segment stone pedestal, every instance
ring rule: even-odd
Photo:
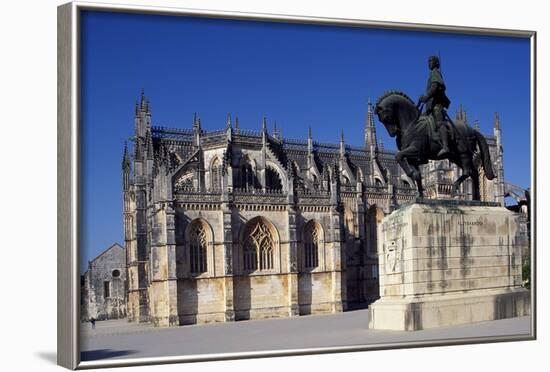
[[[440,202],[425,204],[417,203],[400,208],[385,218],[379,226],[378,252],[380,280],[380,298],[369,307],[369,329],[415,330],[528,315],[530,311],[530,292],[521,287],[521,251],[528,243],[525,236],[520,233],[519,216],[503,207],[466,204]]]

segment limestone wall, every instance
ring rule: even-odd
[[[198,323],[221,322],[225,320],[224,315],[225,310],[224,293],[224,282],[223,278],[205,278],[201,279],[182,279],[178,281],[178,311],[180,324],[193,324]]]
[[[246,275],[233,277],[235,316],[236,320],[276,317],[284,317],[290,315],[289,302],[289,279],[290,275]]]
[[[316,314],[321,313],[329,313],[333,311],[334,306],[334,302],[332,290],[332,277],[331,272],[312,272],[310,273],[300,273],[298,277],[298,298],[300,313],[300,315]]]

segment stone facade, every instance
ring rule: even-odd
[[[224,129],[208,132],[202,129],[200,119],[195,114],[192,129],[177,129],[153,126],[149,103],[143,94],[135,110],[135,140],[132,157],[125,145],[123,160],[124,218],[128,279],[128,318],[161,326],[336,312],[365,305],[378,298],[377,226],[386,214],[415,198],[413,183],[395,161],[393,152],[385,150],[377,140],[372,105],[368,104],[364,146],[354,147],[345,144],[343,132],[338,145],[314,142],[311,128],[307,140],[285,139],[276,128],[269,134],[265,117],[259,132],[240,129],[238,118],[233,121],[228,114]],[[427,188],[434,191],[432,197],[442,197],[459,171],[453,168],[446,169],[446,160],[424,170]],[[487,137],[498,175],[502,177],[498,131]],[[498,179],[482,184],[485,200],[500,201]],[[458,198],[469,199],[467,182]]]
[[[126,318],[126,294],[127,290],[126,275],[126,253],[124,248],[118,244],[114,244],[94,259],[88,263],[88,270],[82,275],[81,286],[82,284],[81,299],[81,320],[86,321],[93,317],[97,320]]]
[[[522,250],[529,244],[525,234],[521,231],[520,216],[495,203],[461,202],[452,203],[448,202],[413,204],[395,211],[384,219],[379,228],[380,238],[378,248],[380,267],[380,290],[381,298],[369,307],[369,327],[377,329],[415,330],[528,315],[530,311],[530,292],[522,287]]]

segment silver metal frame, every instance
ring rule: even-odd
[[[536,339],[536,199],[536,32],[532,31],[406,23],[351,19],[326,18],[288,15],[221,11],[167,7],[103,4],[77,1],[58,6],[58,179],[58,210],[57,255],[58,271],[57,360],[59,365],[72,369],[141,365],[283,356],[419,347],[512,341]],[[86,362],[80,362],[79,323],[80,300],[79,271],[79,231],[80,141],[79,123],[80,115],[80,54],[79,48],[80,14],[83,10],[183,16],[307,24],[315,24],[382,29],[392,29],[529,38],[531,43],[531,159],[532,163],[531,182],[532,207],[531,246],[531,334],[515,336],[496,336],[445,340],[391,343],[357,346],[297,349],[293,350],[231,353],[185,356],[145,358]]]

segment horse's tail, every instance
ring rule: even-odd
[[[484,136],[478,131],[474,129],[475,136],[480,149],[480,153],[484,171],[487,179],[490,180],[494,179],[495,177],[492,165],[491,158],[488,146]]]

